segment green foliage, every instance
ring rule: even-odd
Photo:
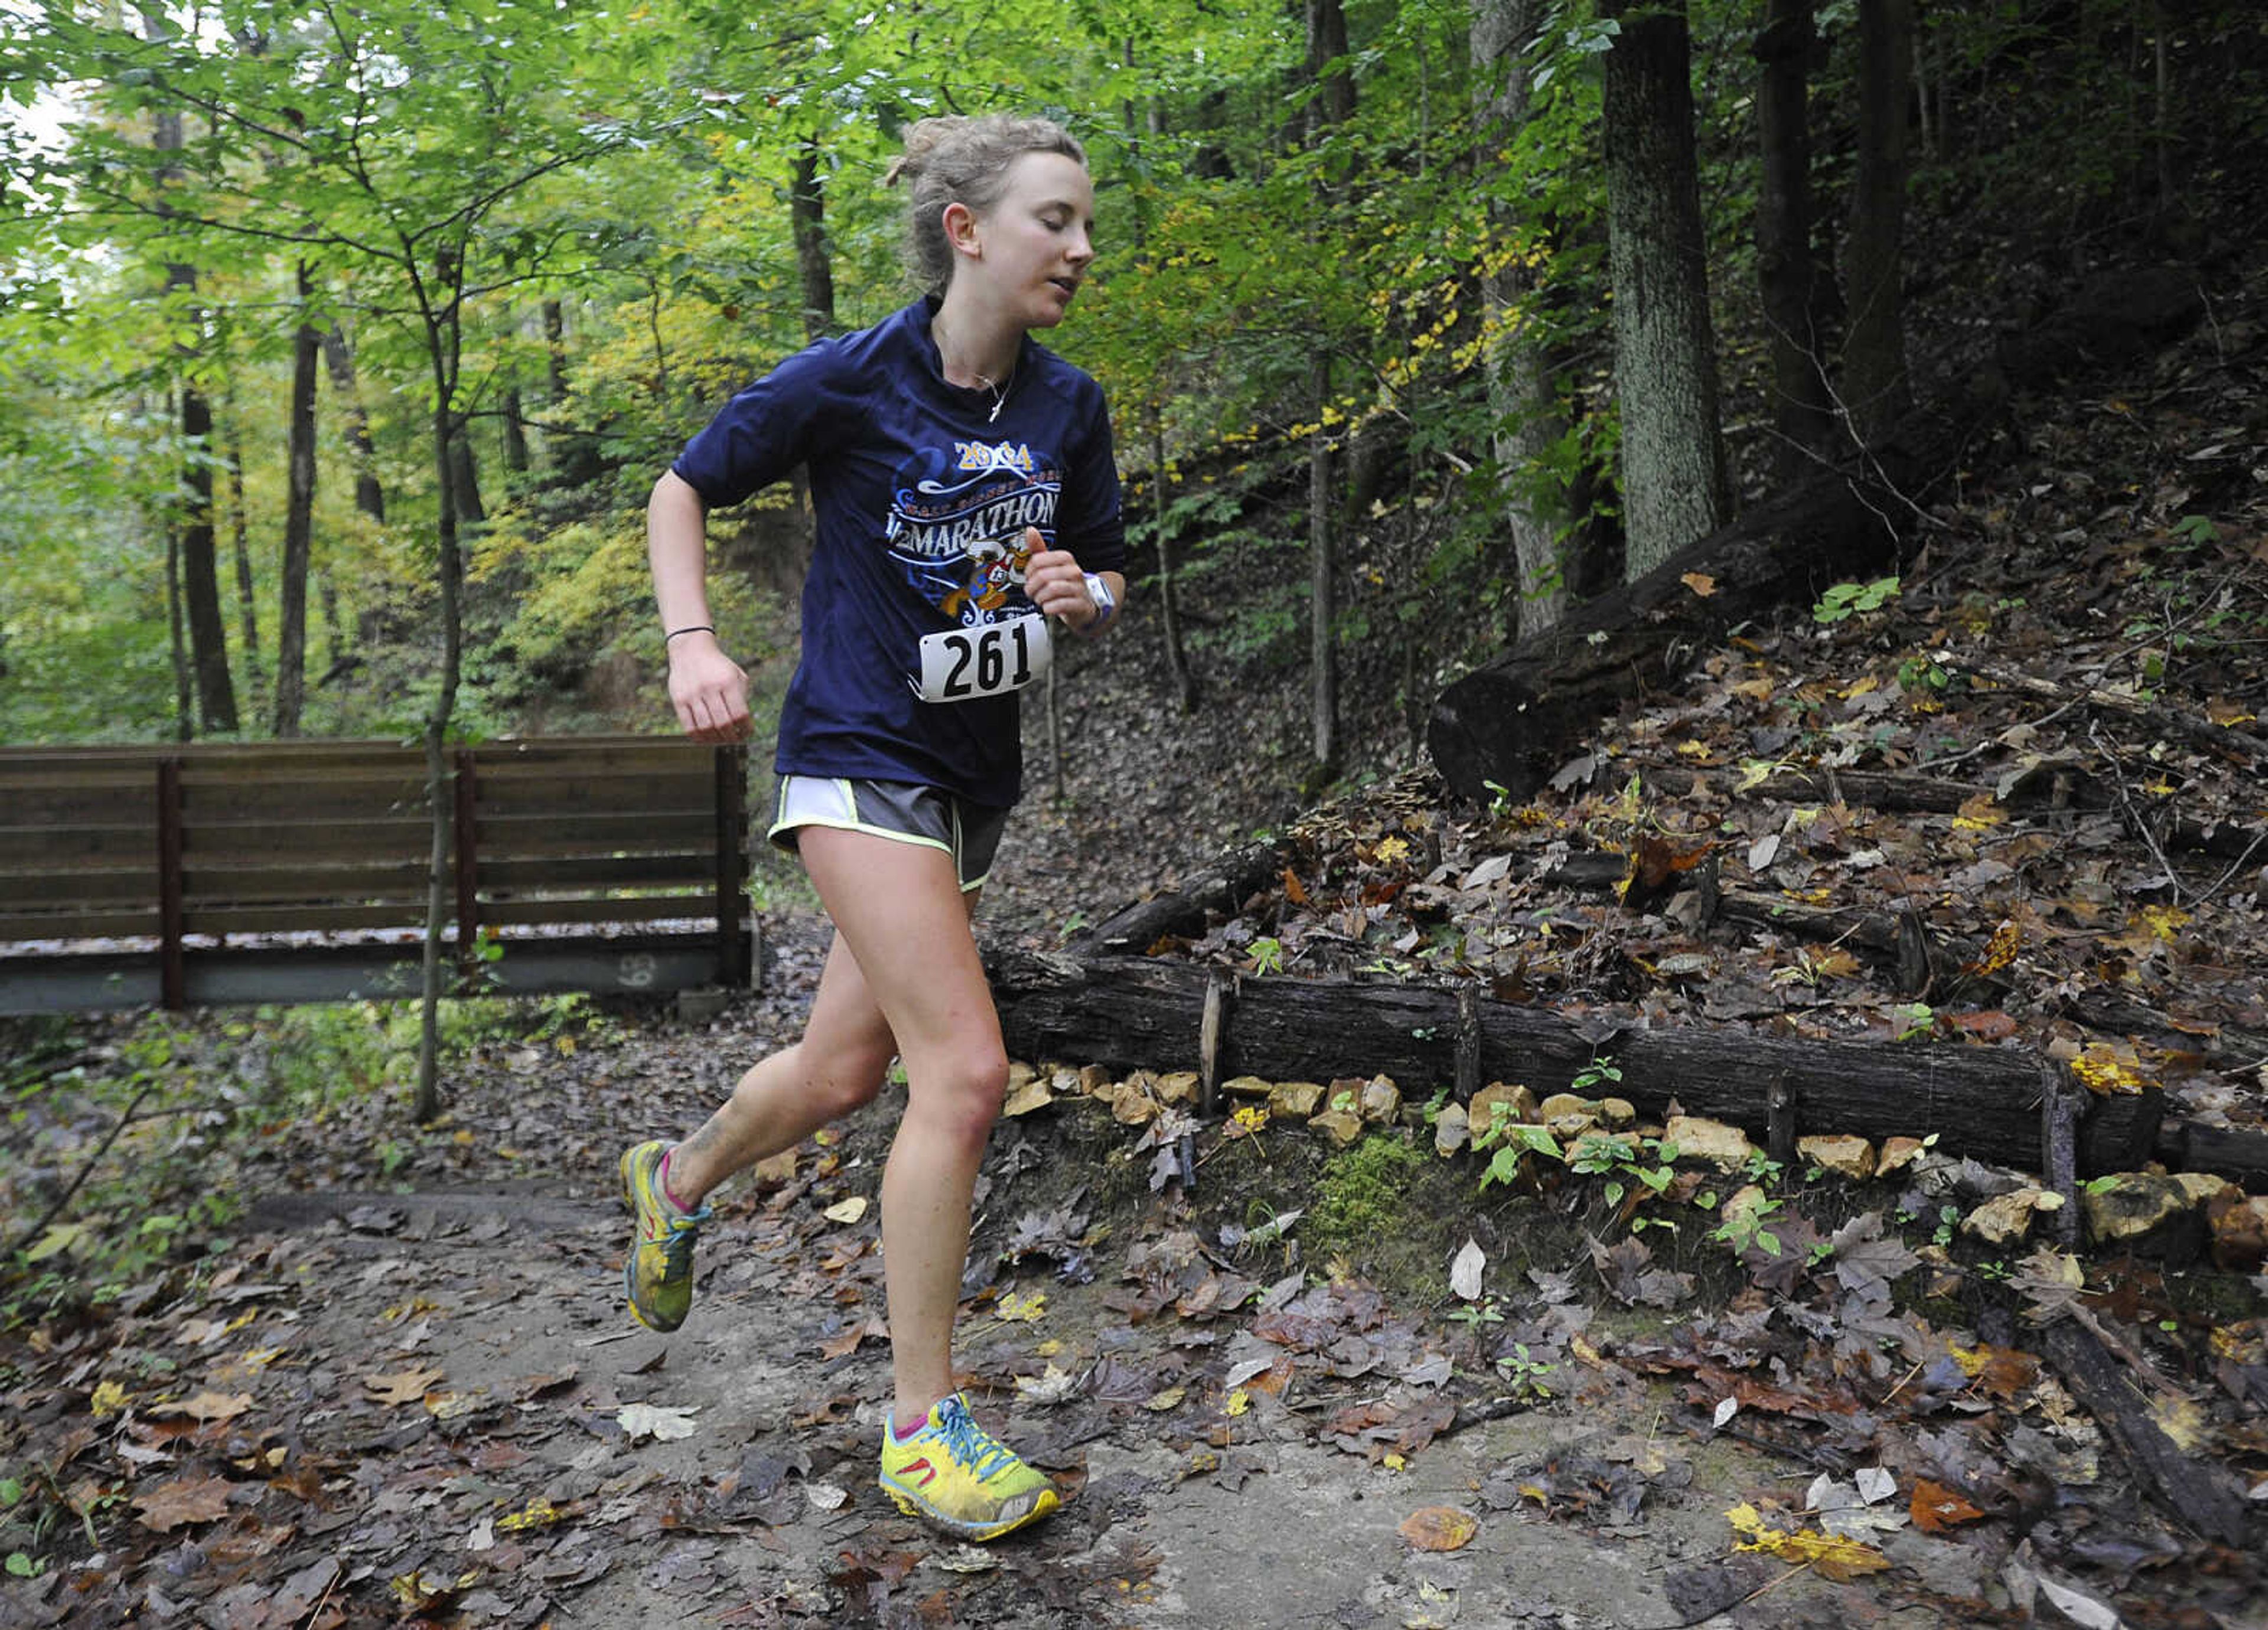
[[[1854,582],[1837,584],[1826,590],[1813,608],[1813,619],[1822,625],[1843,622],[1854,614],[1867,614],[1879,609],[1899,594],[1900,580],[1894,575],[1863,584]]]
[[[1425,1170],[1429,1156],[1412,1143],[1392,1134],[1373,1134],[1333,1156],[1324,1168],[1315,1186],[1315,1199],[1306,1214],[1305,1235],[1311,1250],[1319,1256],[1340,1250],[1367,1248],[1393,1235],[1414,1181]]]

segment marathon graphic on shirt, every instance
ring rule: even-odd
[[[907,581],[930,602],[966,626],[977,626],[1031,612],[1021,588],[1029,554],[1026,528],[1035,527],[1051,542],[1063,475],[1054,454],[1021,440],[955,440],[946,447],[923,450],[902,472],[894,488],[885,537],[892,557],[905,572]]]

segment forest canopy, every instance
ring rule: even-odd
[[[907,299],[898,198],[880,180],[909,120],[1010,108],[1058,117],[1086,143],[1097,183],[1101,261],[1053,342],[1108,389],[1140,540],[1200,581],[1225,538],[1314,554],[1314,595],[1292,585],[1245,637],[1314,623],[1317,660],[1360,627],[1331,587],[1363,572],[1327,523],[1360,527],[1388,499],[1425,506],[1420,566],[1395,584],[1390,615],[1410,625],[1445,596],[1476,608],[1427,681],[1726,519],[1793,469],[1847,453],[1948,353],[1946,333],[1995,319],[1940,303],[1899,327],[1900,211],[1932,220],[1939,259],[2047,271],[2121,235],[2179,230],[2185,185],[2263,113],[2219,82],[2262,48],[2251,8],[2201,0],[1911,7],[1903,0],[1701,0],[1638,8],[1612,0],[1311,0],[1302,8],[1158,0],[1026,12],[956,4],[343,4],[105,5],[0,1],[7,177],[0,245],[0,738],[26,741],[409,732],[437,718],[464,734],[619,725],[659,653],[644,599],[641,506],[655,472],[733,387],[814,336],[871,323]],[[721,614],[772,629],[790,571],[734,578]],[[793,555],[793,494],[754,504],[740,544]],[[1323,496],[1246,530],[1245,496],[1271,480]],[[1685,296],[1670,328],[1646,328],[1665,290]],[[2018,242],[1985,222],[2056,223]]]

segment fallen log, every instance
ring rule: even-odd
[[[2196,325],[2205,306],[2192,278],[2176,269],[2139,269],[2106,276],[2031,332],[2010,341],[1977,374],[1966,400],[1932,404],[1911,417],[1858,469],[1825,471],[1752,509],[1728,526],[1685,547],[1644,577],[1575,608],[1558,626],[1520,644],[1448,686],[1437,699],[1426,732],[1429,751],[1454,793],[1483,802],[1495,787],[1522,800],[1545,781],[1599,721],[1651,687],[1679,684],[1694,654],[1716,645],[1740,622],[1765,619],[1837,582],[1874,575],[1895,562],[1918,501],[1975,430],[2007,410],[2016,395],[2050,383],[2078,381],[2126,365]]]
[[[2198,1532],[2233,1547],[2245,1545],[2248,1512],[2244,1497],[2226,1471],[2185,1455],[2153,1418],[2131,1375],[2111,1355],[2097,1335],[2085,1323],[2060,1318],[2040,1333],[2039,1345],[2073,1397],[2105,1427],[2146,1485]]]
[[[1283,863],[1273,845],[1256,844],[1220,857],[1198,881],[1184,889],[1130,904],[1097,925],[1081,941],[1107,955],[1142,953],[1162,938],[1202,933],[1210,914],[1234,915],[1246,899],[1275,879]]]
[[[1698,1027],[1653,1031],[1604,1020],[1580,1023],[1541,1008],[1473,997],[1449,987],[1238,977],[1226,1000],[1215,997],[1212,1045],[1204,1042],[1209,970],[1199,964],[1127,957],[1084,961],[992,947],[987,958],[1005,1038],[1015,1056],[1106,1064],[1322,1081],[1383,1073],[1418,1099],[1470,1078],[1523,1082],[1541,1095],[1572,1088],[1576,1074],[1607,1057],[1624,1073],[1619,1093],[1650,1117],[1681,1110],[1740,1126],[1761,1141],[1770,1135],[1768,1101],[1777,1082],[1798,1131],[1857,1134],[1870,1139],[1938,1134],[1941,1148],[2036,1172],[2044,1169],[2040,1059],[2028,1051],[1942,1044],[1888,1044],[1788,1039]],[[2164,1105],[2159,1093],[2105,1097],[2087,1094],[2075,1116],[2073,1162],[2080,1176],[2138,1169],[2157,1154]]]

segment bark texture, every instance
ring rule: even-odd
[[[1719,431],[1719,392],[1695,156],[1690,38],[1683,0],[1608,0],[1602,11],[1621,22],[1621,33],[1606,55],[1603,106],[1617,395],[1621,408],[1627,579],[1636,579],[1683,547],[1715,530],[1731,513],[1731,496]]]
[[[1845,284],[1849,318],[1843,370],[1843,398],[1857,437],[1869,446],[1878,446],[1908,413],[1913,401],[1905,362],[1902,290],[1902,240],[1909,166],[1908,116],[1912,70],[1912,0],[1859,0],[1860,101],[1851,232],[1845,246]]]

